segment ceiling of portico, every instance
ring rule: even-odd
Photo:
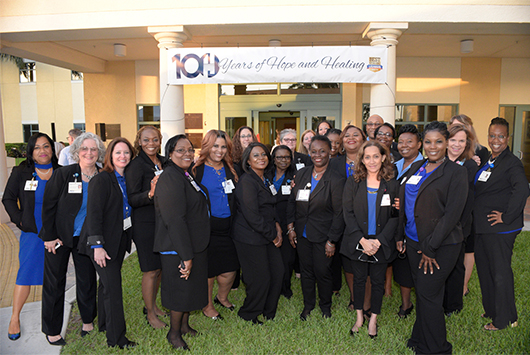
[[[145,27],[125,28],[27,32],[3,33],[0,38],[3,52],[86,72],[100,72],[106,61],[133,60],[158,60],[159,53],[157,42]],[[409,23],[408,28],[399,39],[396,55],[404,57],[418,56],[423,57],[496,57],[530,58],[530,24],[526,23],[495,24],[477,23]],[[186,27],[192,38],[184,42],[184,47],[227,47],[268,46],[269,39],[277,39],[281,41],[282,46],[316,46],[369,45],[370,40],[361,36],[368,23],[354,22],[356,23],[320,23],[224,25],[191,25]],[[460,54],[460,42],[464,39],[474,39],[474,53]],[[116,42],[127,45],[127,57],[115,57],[113,47]]]

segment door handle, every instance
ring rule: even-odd
[[[519,155],[519,159],[522,160],[523,158],[523,152],[520,150],[518,151]]]

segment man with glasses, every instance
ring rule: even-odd
[[[68,137],[67,138],[69,146],[68,146],[61,150],[59,157],[59,161],[58,161],[61,166],[65,166],[75,164],[77,163],[72,157],[70,153],[70,147],[75,139],[80,136],[83,132],[79,129],[77,128],[73,128],[75,129],[71,129],[68,133]]]
[[[306,166],[309,166],[313,164],[310,157],[307,155],[297,152],[296,151],[297,140],[296,135],[296,130],[287,128],[280,132],[280,144],[285,145],[289,147],[293,153],[292,165],[298,170]]]
[[[384,121],[382,117],[376,114],[370,116],[367,120],[365,128],[365,133],[367,134],[368,140],[375,139],[375,130],[382,125],[383,125]]]

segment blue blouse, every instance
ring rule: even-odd
[[[273,179],[273,183],[275,188],[278,193],[281,193],[281,187],[283,183],[283,181],[285,177],[285,172],[283,175],[276,179],[276,171]]]
[[[423,159],[424,159],[422,154],[420,153],[422,152],[418,152],[418,154],[414,161],[408,166],[405,169],[403,168],[405,161],[404,157],[396,162],[395,161],[396,168],[397,166],[398,174],[395,180],[398,180],[409,170],[413,163],[414,163]]]
[[[373,188],[367,187],[368,212],[368,235],[376,235],[376,229],[377,225],[376,216],[376,210],[377,210],[376,206],[377,194],[378,189],[377,188]]]
[[[211,203],[211,215],[218,218],[227,218],[231,216],[231,213],[227,195],[224,190],[223,183],[227,180],[224,167],[219,170],[217,170],[212,167],[205,165],[204,172],[201,183],[207,189]]]
[[[131,207],[128,202],[127,192],[126,187],[125,177],[120,175],[117,171],[114,171],[116,177],[123,195],[123,219],[125,219],[130,216],[131,216]]]
[[[83,198],[82,205],[75,219],[74,224],[74,232],[73,236],[75,237],[80,236],[81,231],[86,217],[87,212],[87,208],[88,186],[88,182],[82,181],[82,188]]]
[[[313,174],[311,177],[311,185],[310,192],[311,194],[317,185],[319,181],[319,180],[314,179]],[[306,238],[307,238],[306,231],[306,226],[304,226],[303,237]]]

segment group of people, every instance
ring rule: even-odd
[[[403,125],[395,142],[395,128],[376,115],[369,117],[364,130],[350,124],[341,131],[325,120],[316,129],[302,132],[297,152],[297,131],[288,128],[280,132],[278,145],[270,152],[247,125],[239,128],[232,139],[222,130],[210,130],[204,136],[199,155],[186,135],[176,135],[167,141],[164,156],[160,155],[162,137],[157,128],[147,126],[140,129],[132,146],[126,138],[116,138],[105,148],[99,136],[86,132],[73,139],[68,151],[75,164],[59,167],[51,138],[39,132],[28,140],[28,159],[11,173],[2,201],[13,222],[21,229],[20,262],[8,335],[12,341],[21,337],[19,314],[29,292],[29,285],[43,284],[42,329],[51,345],[65,345],[61,334],[67,265],[72,254],[76,271],[77,299],[82,320],[81,337],[90,333],[97,314],[99,331],[106,331],[108,346],[131,348],[137,344],[127,338],[121,282],[121,265],[133,239],[137,248],[142,277],[143,312],[152,328],[170,327],[166,338],[174,348],[189,349],[183,336],[199,333],[189,325],[190,311],[199,310],[214,322],[223,318],[214,305],[233,311],[237,308],[229,299],[230,290],[241,281],[245,284],[246,297],[237,314],[254,325],[275,318],[279,297],[292,298],[291,281],[293,270],[300,270],[303,305],[299,318],[304,322],[318,304],[323,317],[330,319],[333,294],[341,288],[343,270],[350,294],[349,308],[357,313],[350,335],[355,336],[367,320],[369,337],[377,337],[377,319],[392,276],[400,286],[402,302],[398,315],[406,318],[414,309],[410,296],[413,286],[416,291],[416,323],[407,345],[418,353],[451,353],[452,347],[446,339],[445,316],[460,312],[475,258],[486,318],[493,320],[484,329],[495,330],[517,325],[511,257],[515,239],[523,227],[523,209],[530,192],[521,162],[508,150],[509,128],[506,119],[494,118],[489,126],[488,141],[491,153],[479,144],[469,116],[453,116],[449,126],[441,122],[429,122],[421,135],[415,125]],[[160,288],[162,306],[169,310],[169,325],[158,317],[167,314],[155,305]],[[212,293],[216,279],[218,286],[215,298]],[[96,272],[100,279],[97,290]]]

